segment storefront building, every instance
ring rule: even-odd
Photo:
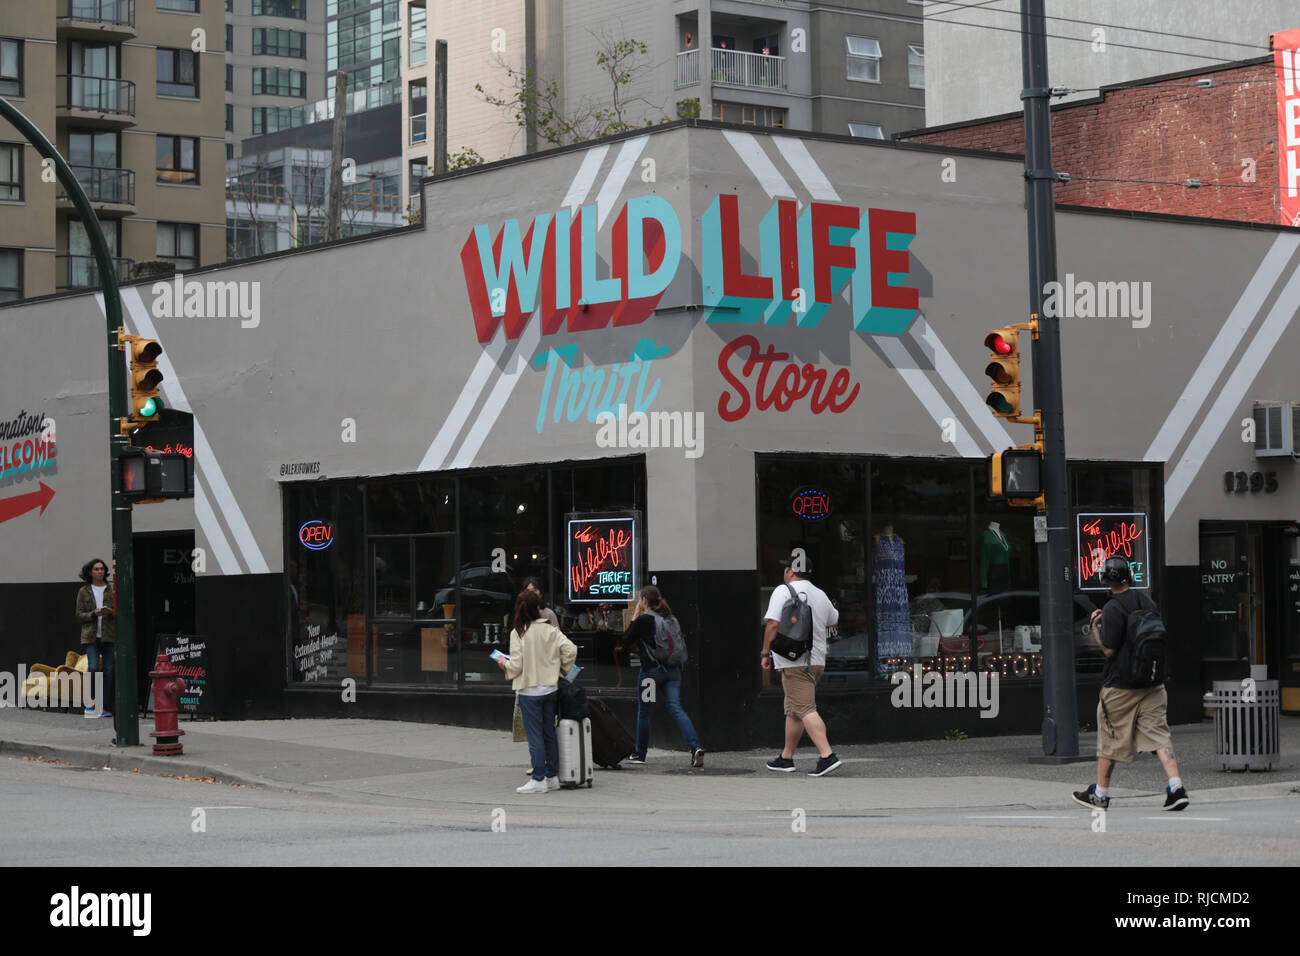
[[[152,436],[194,455],[195,498],[134,508],[142,657],[185,634],[206,653],[202,711],[220,716],[373,715],[508,728],[511,693],[488,654],[507,645],[514,594],[537,576],[579,651],[585,685],[632,721],[637,660],[617,643],[635,590],[655,582],[681,617],[690,645],[685,701],[710,749],[764,745],[779,738],[781,698],[759,667],[761,616],[786,556],[804,561],[842,613],[819,698],[835,741],[1037,732],[1041,718],[1042,641],[1032,514],[988,495],[987,455],[1033,436],[992,416],[983,402],[984,334],[1024,318],[1027,294],[1022,171],[1013,158],[686,122],[425,182],[424,226],[254,260],[122,290],[129,330],[161,341],[170,433]],[[1086,621],[1104,597],[1094,573],[1106,553],[1124,553],[1176,635],[1172,718],[1197,721],[1210,680],[1243,677],[1253,662],[1284,682],[1286,710],[1300,709],[1300,483],[1292,455],[1265,456],[1291,415],[1300,342],[1300,231],[1074,209],[1058,216],[1072,567],[1079,722],[1091,724],[1102,663]],[[0,524],[0,668],[60,656],[71,643],[75,569],[110,550],[102,304],[84,295],[0,308],[6,359],[0,398],[53,434],[44,459],[7,474],[0,499],[51,489],[53,498]],[[996,694],[955,707],[899,698],[896,674],[931,671],[996,675]],[[676,745],[667,720],[656,726],[657,743]]]

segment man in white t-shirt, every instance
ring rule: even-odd
[[[816,711],[815,688],[824,670],[827,649],[826,628],[838,624],[838,612],[824,592],[801,575],[812,570],[805,565],[802,573],[794,570],[790,561],[781,561],[784,584],[773,591],[766,614],[762,664],[763,669],[777,668],[784,693],[785,739],[782,754],[767,764],[768,769],[779,772],[794,772],[795,766],[793,760],[794,753],[805,731],[818,750],[819,758],[816,768],[807,775],[819,777],[830,773],[842,765],[829,745],[825,724]],[[771,646],[776,636],[783,607],[792,596],[785,584],[807,599],[813,618],[813,636],[810,652],[793,662],[771,654]]]

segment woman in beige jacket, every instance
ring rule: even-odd
[[[530,781],[516,791],[527,794],[559,789],[558,773],[558,746],[555,725],[559,680],[575,663],[578,648],[557,628],[541,618],[539,593],[527,589],[517,597],[513,628],[510,637],[510,655],[496,661],[518,693],[533,769]]]

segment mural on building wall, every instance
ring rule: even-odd
[[[43,412],[31,413],[24,408],[15,415],[0,421],[0,486],[11,486],[24,479],[57,471],[57,452],[55,438],[55,421]],[[39,512],[42,516],[55,494],[51,487],[38,480],[38,489],[0,498],[0,522],[4,522],[39,508]]]

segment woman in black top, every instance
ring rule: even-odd
[[[638,689],[636,751],[629,759],[629,763],[644,764],[649,744],[653,703],[662,696],[691,752],[691,767],[703,768],[704,752],[691,720],[681,705],[682,664],[687,659],[680,626],[667,601],[663,599],[657,587],[649,586],[642,589],[635,610],[635,617],[623,636],[620,645],[635,641],[641,661]],[[675,652],[668,660],[666,651],[656,645],[656,631],[660,631],[672,642]]]

